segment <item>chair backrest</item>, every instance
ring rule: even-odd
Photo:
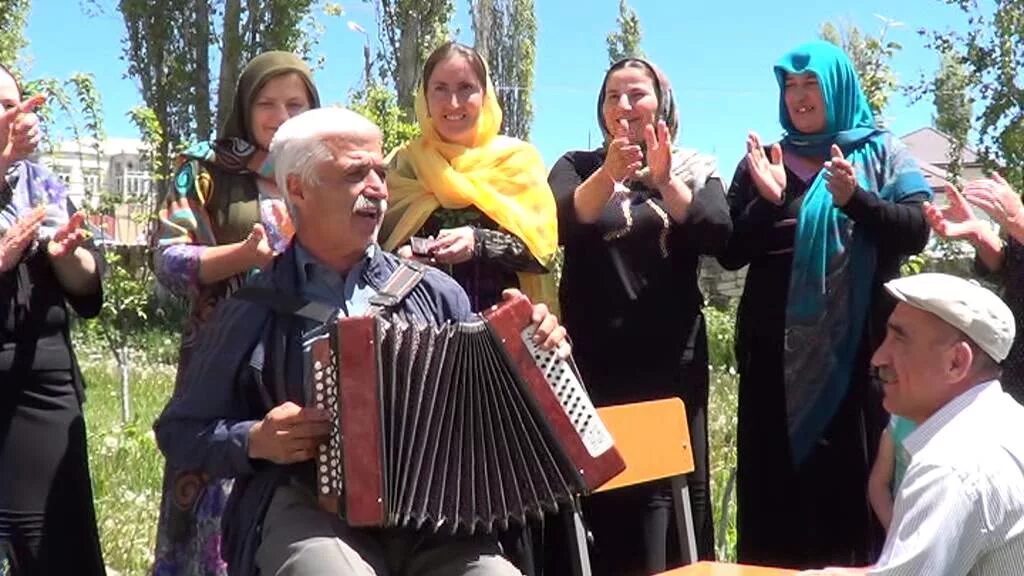
[[[694,464],[684,404],[680,398],[665,399],[599,408],[598,413],[614,439],[616,446],[626,463],[625,470],[594,491],[601,492],[661,479],[688,474],[694,470]]]
[[[722,564],[714,562],[701,562],[659,574],[656,576],[795,576],[799,573],[794,570],[753,566],[729,564]]]

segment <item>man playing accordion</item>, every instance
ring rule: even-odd
[[[223,553],[232,575],[423,575],[516,575],[520,572],[502,556],[494,535],[442,535],[407,530],[355,528],[318,506],[313,459],[330,431],[327,413],[306,403],[303,336],[315,323],[299,316],[279,313],[265,303],[235,298],[222,303],[202,334],[179,391],[155,424],[157,441],[169,462],[180,469],[200,469],[210,476],[236,479],[223,521]],[[345,109],[327,108],[304,112],[279,127],[270,148],[278,188],[284,192],[297,230],[292,244],[249,284],[284,299],[302,299],[324,305],[348,317],[368,314],[372,299],[401,265],[400,260],[377,246],[376,235],[389,196],[384,180],[380,130],[366,118]],[[396,314],[435,326],[470,319],[472,310],[460,285],[438,270],[426,268],[421,279],[395,307]],[[537,344],[567,357],[565,330],[542,304],[532,308]]]

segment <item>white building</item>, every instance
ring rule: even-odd
[[[94,215],[90,219],[95,224],[101,226],[108,236],[119,243],[132,244],[140,242],[146,219],[153,204],[152,199],[154,188],[151,176],[142,158],[143,142],[137,139],[121,138],[111,138],[98,142],[93,139],[60,142],[50,149],[39,154],[38,161],[46,166],[63,180],[69,188],[69,198],[78,206],[86,210],[99,208],[101,200],[116,206],[113,217]]]

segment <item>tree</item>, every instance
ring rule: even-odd
[[[970,79],[964,65],[956,55],[947,52],[943,54],[940,69],[933,82],[931,88],[936,113],[933,119],[934,127],[950,137],[949,163],[947,170],[951,181],[955,184],[960,180],[962,154],[967,142],[972,123],[972,99],[968,91]]]
[[[380,53],[382,77],[393,86],[397,94],[397,103],[408,121],[414,120],[414,99],[422,67],[429,53],[449,37],[448,24],[454,9],[454,0],[376,0],[378,31],[382,48]]]
[[[309,59],[318,40],[320,29],[313,18],[314,10],[320,3],[315,0],[247,0],[244,9],[239,0],[224,0],[224,19],[221,26],[223,51],[217,109],[218,126],[222,126],[230,110],[235,86],[244,63],[261,53],[270,50],[284,50],[296,52]],[[335,15],[340,14],[340,8],[331,2],[321,7],[324,14]],[[225,54],[232,57],[224,58]]]
[[[476,48],[488,63],[491,76],[503,114],[502,133],[522,139],[528,139],[533,118],[532,101],[533,76],[535,60],[536,26],[533,0],[475,0],[471,5]]]
[[[24,35],[24,31],[27,19],[30,4],[30,0],[5,0],[3,8],[0,8],[0,63],[10,68],[15,68],[20,51],[27,46],[27,41]]]
[[[642,39],[642,31],[639,18],[634,10],[626,4],[626,0],[619,0],[619,14],[617,20],[618,30],[609,33],[606,39],[610,64],[613,64],[619,60],[629,57],[643,58],[644,54],[640,46]]]
[[[123,58],[128,62],[128,75],[138,81],[144,101],[153,112],[163,132],[162,148],[156,153],[163,158],[170,158],[176,144],[198,130],[196,123],[196,78],[204,74],[196,70],[205,64],[198,64],[195,48],[195,14],[191,2],[149,2],[145,0],[120,0],[119,5],[126,29]],[[164,189],[162,185],[157,187],[157,196],[163,196]],[[166,182],[166,174],[159,174],[161,182]]]
[[[23,83],[23,92],[27,95],[41,94],[46,96],[46,102],[35,110],[43,135],[42,149],[49,149],[58,140],[69,132],[71,140],[79,144],[79,158],[84,166],[85,159],[84,150],[87,144],[94,149],[97,164],[100,157],[100,145],[105,136],[104,124],[102,114],[102,100],[91,73],[76,73],[64,81],[50,77],[36,78]],[[99,190],[88,190],[89,195],[98,194]],[[89,201],[98,201],[98,198],[90,197]]]
[[[25,78],[26,74],[20,65],[22,51],[29,45],[24,33],[31,2],[27,0],[5,0],[0,11],[0,63],[9,68],[22,85],[25,95],[40,94],[47,96],[47,103],[35,111],[41,120],[41,126],[46,136],[43,146],[51,145],[54,133],[62,128],[69,128],[76,141],[82,142],[84,137],[92,137],[94,142],[103,138],[102,104],[92,74],[77,73],[65,80],[53,78]]]
[[[838,27],[830,22],[823,23],[819,34],[821,38],[842,48],[850,58],[858,75],[862,88],[879,125],[884,125],[884,111],[893,92],[898,87],[898,79],[891,67],[891,59],[902,47],[899,43],[886,40],[886,35],[895,22],[883,18],[883,25],[877,37],[863,33],[856,25],[848,24]]]
[[[236,82],[245,61],[266,50],[291,50],[308,56],[316,41],[311,15],[317,0],[222,0],[193,0],[186,2],[152,2],[148,0],[119,0],[119,8],[125,24],[124,53],[129,75],[139,82],[144,101],[160,125],[162,136],[158,156],[168,159],[181,144],[191,138],[208,139],[215,130],[214,121],[221,127],[230,111]],[[220,62],[214,112],[211,108],[211,45],[220,50]],[[169,174],[163,173],[159,181],[165,183]],[[169,162],[163,162],[164,169],[169,169]]]
[[[1019,190],[1024,190],[1024,0],[1002,0],[986,4],[992,8],[984,12],[975,0],[942,0],[947,4],[957,6],[967,17],[968,28],[965,33],[920,30],[921,34],[929,38],[929,47],[955,55],[963,65],[966,73],[968,92],[978,104],[980,111],[976,119],[978,149],[984,161],[991,167],[1002,165],[1003,175]]]
[[[416,122],[407,120],[404,113],[398,106],[396,97],[392,91],[378,83],[374,83],[352,96],[349,103],[351,109],[367,117],[380,127],[383,138],[383,150],[386,155],[419,135],[419,127]]]

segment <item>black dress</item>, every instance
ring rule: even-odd
[[[98,315],[102,301],[101,289],[82,297],[64,293],[47,256],[41,249],[0,277],[0,552],[6,547],[7,561],[18,563],[17,576],[105,575],[97,530],[86,450],[86,434],[82,411],[82,378],[69,340],[67,302],[83,318]]]
[[[628,222],[619,203],[610,201],[596,224],[584,224],[577,220],[573,199],[576,188],[603,164],[605,152],[601,150],[568,152],[554,166],[549,177],[558,207],[560,241],[565,249],[560,294],[564,323],[573,341],[574,356],[595,404],[608,405],[679,396],[685,402],[696,469],[689,481],[699,557],[708,559],[714,555],[711,503],[708,476],[707,426],[706,414],[709,384],[706,331],[698,282],[700,254],[713,254],[724,248],[731,228],[722,182],[715,176],[697,191],[682,225],[667,220],[667,210],[659,194],[636,183]],[[674,564],[675,548],[664,549],[671,508],[670,493],[665,486],[633,488],[590,497],[585,504],[585,516],[595,536],[593,559],[596,573],[623,576],[661,571]]]
[[[988,271],[979,258],[975,259],[975,269],[981,276],[998,282],[1001,288],[1002,297],[1013,312],[1016,322],[1016,331],[1017,335],[1006,359],[1001,363],[1002,371],[1000,381],[1005,391],[1019,403],[1024,404],[1024,246],[1011,236],[1005,240],[1003,266],[996,272]]]
[[[881,405],[881,390],[872,383],[869,373],[870,356],[885,336],[885,323],[894,303],[885,293],[883,283],[897,276],[904,257],[922,250],[930,233],[920,206],[927,192],[911,195],[899,203],[890,203],[859,189],[842,210],[874,240],[878,253],[870,307],[848,393],[815,449],[798,470],[793,466],[788,441],[783,374],[785,317],[797,219],[803,198],[810,184],[788,168],[784,204],[778,207],[760,198],[744,160],[737,167],[728,195],[734,230],[726,252],[718,258],[725,268],[733,270],[749,265],[738,312],[736,351],[739,375],[737,510],[739,560],[746,563],[803,568],[831,565],[865,565],[874,561],[883,536],[867,502],[867,477],[886,418]]]

